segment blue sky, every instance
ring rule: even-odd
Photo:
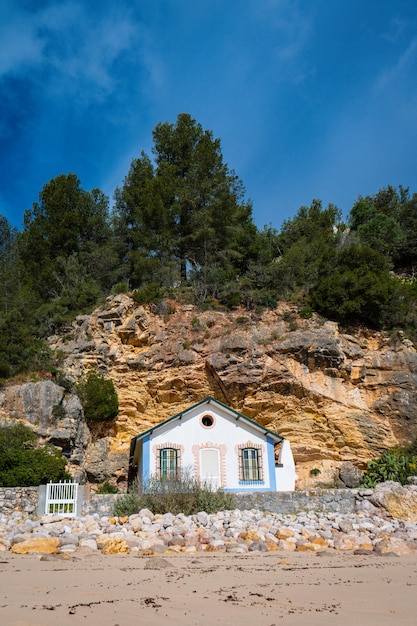
[[[239,175],[253,204],[253,217],[259,228],[268,223],[279,229],[283,220],[291,218],[301,205],[309,205],[314,197],[335,204],[346,214],[359,195],[371,194],[390,184],[408,186],[417,193],[417,4],[416,0],[177,0],[0,0],[0,212],[20,228],[24,211],[32,206],[44,184],[61,173],[75,172],[86,190],[98,187],[112,198],[115,187],[121,185],[132,160],[143,150],[150,153],[152,128],[159,122],[175,122],[178,113],[187,112],[220,139],[225,162]]]

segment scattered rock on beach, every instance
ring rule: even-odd
[[[12,548],[12,552],[16,554],[30,554],[34,553],[51,554],[57,554],[59,551],[59,539],[55,537],[43,538],[38,538],[34,537],[13,545]]]
[[[24,514],[0,515],[0,549],[3,553],[9,550],[17,554],[58,554],[75,556],[79,554],[128,554],[156,557],[159,561],[164,554],[211,552],[225,552],[235,554],[246,554],[250,552],[292,551],[318,553],[334,550],[348,554],[408,554],[417,551],[417,487],[412,484],[406,487],[392,483],[386,483],[373,491],[373,501],[351,513],[328,513],[300,511],[296,514],[287,515],[254,509],[226,511],[210,514],[201,512],[196,515],[155,514],[145,509],[134,515],[110,518],[96,514],[73,519],[55,517],[25,518]]]

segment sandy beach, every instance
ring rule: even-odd
[[[321,553],[279,552],[240,555],[216,554],[145,556],[114,555],[110,556],[86,552],[66,559],[61,555],[17,555],[4,552],[0,560],[0,623],[4,626],[40,626],[95,623],[101,626],[154,625],[164,624],[191,625],[254,623],[258,626],[283,624],[298,625],[399,625],[410,626],[417,623],[417,560],[415,555],[401,556],[387,556],[343,554],[330,550]]]

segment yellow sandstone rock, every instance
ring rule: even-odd
[[[394,554],[399,556],[404,555],[410,554],[414,551],[401,539],[396,537],[392,537],[387,541],[383,541],[379,543],[375,547],[375,552],[380,555],[390,554]]]
[[[349,550],[354,550],[359,548],[358,539],[356,536],[348,535],[344,535],[339,537],[335,540],[335,548],[342,551]]]
[[[211,395],[290,440],[296,463],[299,488],[332,483],[338,476],[339,467],[347,459],[363,470],[368,460],[379,457],[382,450],[410,440],[415,436],[415,427],[408,424],[403,433],[398,426],[403,417],[416,414],[417,402],[411,382],[416,355],[412,344],[401,342],[393,343],[385,333],[356,332],[355,336],[339,331],[337,324],[299,317],[295,306],[282,302],[274,309],[255,314],[246,310],[201,312],[197,307],[170,302],[170,313],[164,316],[138,305],[128,295],[120,294],[106,300],[105,307],[115,318],[103,317],[98,309],[81,325],[75,320],[72,327],[74,350],[68,351],[66,333],[50,340],[51,349],[65,349],[64,371],[70,378],[77,379],[92,367],[103,368],[116,385],[119,401],[119,414],[106,435],[103,455],[114,477],[126,479],[130,438]],[[98,348],[83,352],[76,349],[78,343],[82,346],[86,334]],[[95,471],[95,463],[88,461],[96,446],[93,441],[86,451],[86,465],[90,473]],[[9,412],[20,410],[11,391],[4,408]],[[226,352],[239,358],[239,366],[224,358]],[[187,343],[199,349],[177,350]],[[243,325],[236,321],[244,317],[248,322]],[[298,328],[292,331],[291,322]]]
[[[311,543],[322,547],[328,547],[328,545],[326,541],[323,537],[319,536],[316,536],[311,539],[310,540]]]
[[[52,537],[48,538],[31,538],[22,542],[12,545],[12,552],[16,554],[30,554],[34,553],[47,554],[58,554],[59,550],[59,539],[56,537]]]
[[[287,539],[294,536],[293,530],[289,528],[285,527],[280,527],[277,531],[275,535],[278,539],[286,540]]]
[[[280,549],[282,550],[291,551],[295,551],[296,549],[296,545],[295,541],[291,541],[283,539],[281,539],[278,544]]]
[[[115,539],[117,540],[110,540],[105,543],[102,549],[102,554],[110,555],[111,554],[129,554],[129,546],[125,540]]]
[[[296,551],[307,552],[316,552],[323,549],[324,546],[320,545],[316,543],[309,542],[305,542],[307,543],[300,544],[296,546]]]
[[[239,537],[245,540],[255,541],[259,541],[260,539],[259,535],[253,531],[246,531],[248,532],[241,533],[240,532]]]

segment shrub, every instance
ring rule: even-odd
[[[139,498],[138,493],[130,492],[125,495],[117,499],[114,508],[114,515],[119,516],[129,516],[139,512],[141,508],[139,504]]]
[[[52,411],[52,415],[55,421],[61,420],[66,418],[66,412],[64,406],[61,404],[57,404],[53,406]]]
[[[201,482],[185,472],[177,481],[161,480],[153,476],[140,487],[134,487],[134,491],[119,499],[114,510],[115,515],[129,515],[135,513],[144,508],[151,510],[155,514],[163,514],[168,513],[190,515],[203,511],[213,513],[217,511],[235,509],[235,503],[233,495],[220,489],[212,489],[208,483]]]
[[[159,301],[163,296],[163,291],[158,283],[148,283],[137,289],[135,289],[132,295],[133,300],[140,304],[144,304],[155,303]]]
[[[307,306],[302,307],[299,312],[300,316],[301,317],[305,319],[311,319],[313,312],[310,306],[306,305]]]
[[[4,487],[29,486],[35,486],[49,482],[55,482],[72,478],[65,470],[66,460],[61,451],[50,444],[37,448],[37,436],[31,429],[21,423],[9,426],[0,427],[0,486]]]
[[[9,377],[10,375],[10,367],[8,363],[4,361],[0,361],[0,379],[3,378],[5,379]]]
[[[198,330],[202,327],[202,325],[200,321],[197,317],[193,317],[191,320],[191,325],[193,329]]]
[[[99,487],[97,491],[98,494],[115,494],[119,492],[119,490],[117,486],[113,485],[107,481],[104,481]]]
[[[116,294],[127,293],[129,290],[129,285],[127,281],[121,281],[112,286],[111,291],[112,294]]]
[[[112,380],[106,378],[95,370],[90,370],[78,386],[78,392],[80,396],[87,422],[96,422],[109,421],[115,418],[118,413],[118,397]]]
[[[379,459],[368,462],[368,468],[363,476],[363,487],[373,487],[379,483],[391,480],[403,484],[407,484],[409,476],[417,474],[417,455],[414,450],[415,443],[409,447],[404,448],[398,447],[390,449],[383,453]]]
[[[58,371],[56,379],[56,383],[62,387],[67,391],[70,393],[74,393],[76,390],[74,383],[70,380],[60,371]]]

